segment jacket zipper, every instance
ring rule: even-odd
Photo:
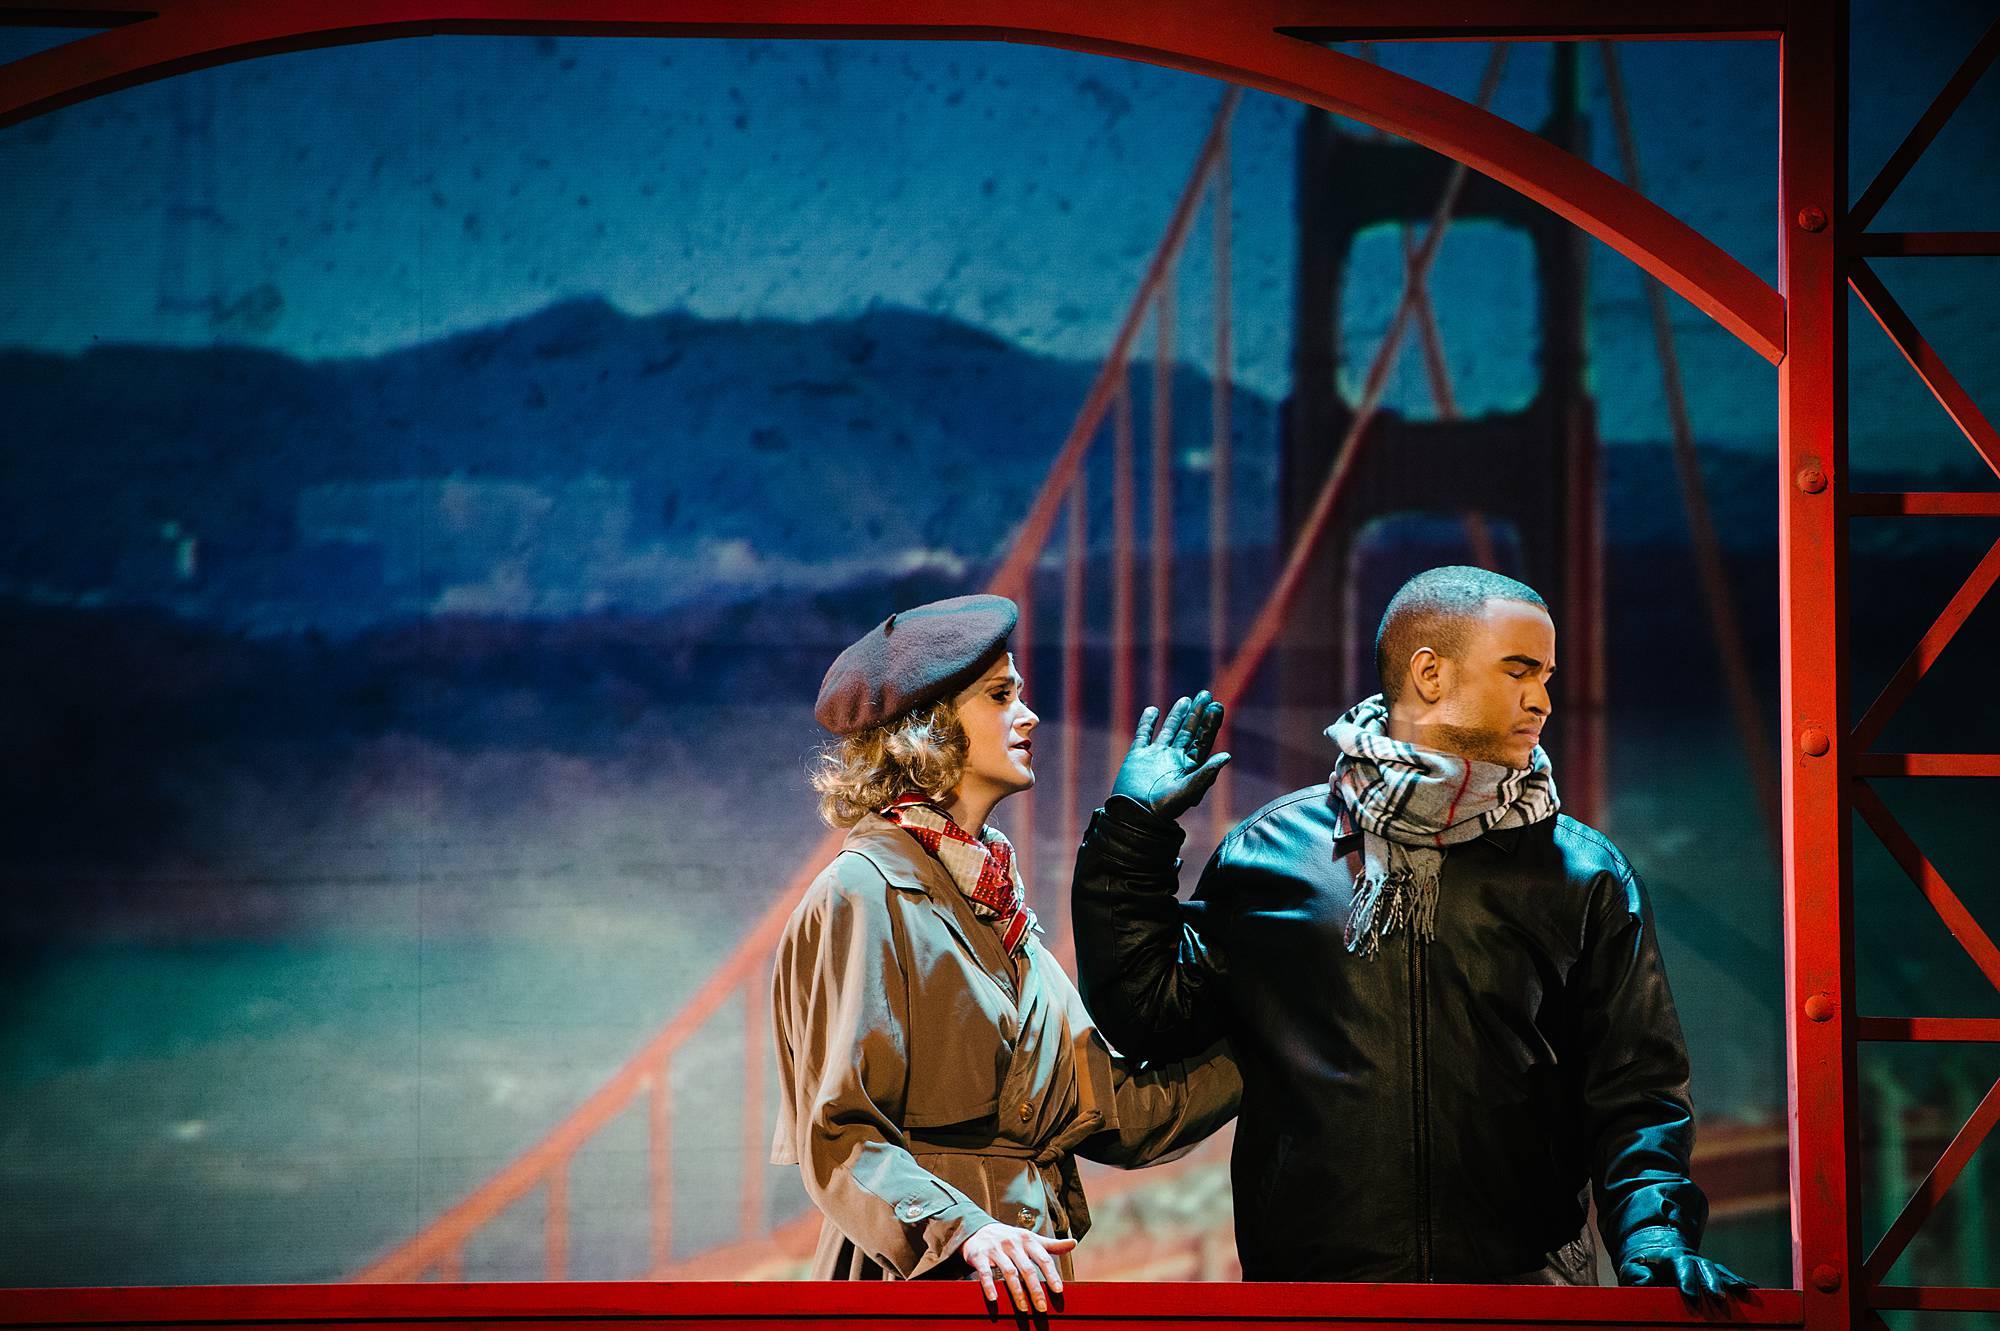
[[[1430,1282],[1433,1278],[1430,1158],[1428,1112],[1428,1061],[1425,1012],[1424,950],[1420,941],[1413,935],[1408,938],[1415,1164],[1415,1222],[1420,1281]]]

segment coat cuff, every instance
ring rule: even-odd
[[[1619,1264],[1649,1252],[1693,1253],[1697,1248],[1678,1228],[1668,1224],[1653,1224],[1640,1227],[1624,1237],[1619,1246]]]
[[[1150,869],[1179,867],[1178,855],[1186,833],[1174,820],[1159,815],[1127,796],[1113,794],[1095,814],[1087,838],[1092,848],[1109,857]]]
[[[963,1193],[939,1180],[927,1195],[915,1195],[899,1201],[895,1207],[896,1218],[902,1222],[907,1239],[907,1266],[898,1273],[907,1278],[938,1274],[937,1268],[952,1261],[965,1241],[978,1230],[996,1221]]]

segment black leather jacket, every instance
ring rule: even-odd
[[[1187,1057],[1226,1035],[1245,1079],[1232,1165],[1238,1250],[1246,1279],[1500,1282],[1587,1261],[1585,1193],[1594,1183],[1601,1230],[1616,1255],[1638,1229],[1667,1224],[1697,1248],[1708,1205],[1687,1174],[1694,1133],[1685,1049],[1641,884],[1618,850],[1597,831],[1563,816],[1448,848],[1442,869],[1435,941],[1413,945],[1407,927],[1388,934],[1372,959],[1348,953],[1342,939],[1363,839],[1330,805],[1325,784],[1284,796],[1234,828],[1209,862],[1191,902],[1176,900],[1180,828],[1119,796],[1095,816],[1079,854],[1072,900],[1082,994],[1102,1029],[1125,1054],[1150,1059]]]

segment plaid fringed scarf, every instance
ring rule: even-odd
[[[984,839],[974,837],[962,829],[945,811],[919,792],[904,794],[881,812],[882,817],[907,831],[927,853],[940,862],[979,916],[994,921],[1009,955],[1019,953],[1035,923],[1034,914],[1024,905],[1014,870],[1014,851],[1006,836],[989,826],[982,829]]]
[[[1407,922],[1425,943],[1434,940],[1439,878],[1445,846],[1472,841],[1492,829],[1528,825],[1554,816],[1561,806],[1546,753],[1537,745],[1528,770],[1468,759],[1391,739],[1387,733],[1388,708],[1379,693],[1352,708],[1324,732],[1341,751],[1330,778],[1331,796],[1364,831],[1364,870],[1356,890],[1345,935],[1347,950],[1363,956],[1375,955],[1382,938]]]

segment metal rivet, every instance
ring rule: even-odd
[[[1816,757],[1825,755],[1830,750],[1830,738],[1824,730],[1816,727],[1806,729],[1801,733],[1799,742],[1801,751],[1808,756]]]
[[[1842,1279],[1840,1270],[1832,1264],[1822,1263],[1814,1268],[1811,1278],[1814,1288],[1826,1294],[1835,1292],[1841,1287]]]
[[[1831,996],[1821,990],[1808,997],[1804,1005],[1804,1013],[1813,1022],[1822,1023],[1831,1019],[1835,1010],[1835,1003]]]
[[[1806,231],[1816,233],[1825,229],[1828,221],[1826,213],[1818,206],[1807,206],[1799,211],[1797,218],[1798,225]]]
[[[1827,488],[1827,476],[1821,467],[1815,463],[1806,465],[1796,474],[1795,483],[1800,491],[1810,494],[1819,494]]]

